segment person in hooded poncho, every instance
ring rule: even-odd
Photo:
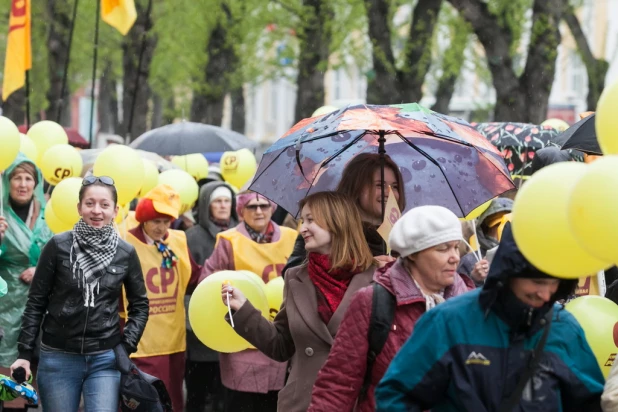
[[[417,323],[412,335],[394,358],[376,391],[377,411],[397,412],[402,411],[498,411],[514,391],[528,366],[535,347],[542,338],[545,328],[550,327],[539,361],[513,409],[521,412],[538,411],[588,412],[601,410],[601,395],[603,391],[604,378],[596,359],[577,320],[558,301],[566,298],[575,288],[577,281],[554,278],[533,266],[521,253],[513,237],[510,224],[506,224],[486,282],[482,288],[451,299],[424,314]]]
[[[16,159],[2,174],[2,203],[6,227],[0,248],[0,278],[6,282],[6,296],[2,297],[2,310],[0,310],[0,325],[4,330],[4,336],[0,341],[0,367],[8,368],[18,357],[17,340],[20,330],[22,314],[24,310],[32,277],[43,246],[52,237],[52,233],[46,224],[44,218],[46,203],[43,190],[43,178],[39,169],[28,159],[21,152]],[[9,369],[3,369],[7,376]]]

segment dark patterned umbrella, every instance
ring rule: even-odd
[[[531,162],[537,150],[550,146],[558,146],[555,139],[559,132],[555,129],[549,126],[536,125],[524,123],[504,122],[496,122],[492,123],[483,123],[475,124],[474,127],[490,142],[500,150],[504,158],[510,173],[516,176],[525,176],[531,174]]]
[[[357,155],[363,153],[387,153],[399,167],[403,177],[407,208],[425,205],[438,205],[447,207],[461,218],[488,200],[514,188],[505,164],[496,148],[490,144],[469,124],[463,120],[436,113],[415,104],[389,106],[363,105],[351,106],[322,116],[302,120],[265,152],[254,179],[249,188],[266,196],[294,215],[298,214],[298,202],[311,193],[335,189],[348,162]]]

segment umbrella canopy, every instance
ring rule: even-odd
[[[596,115],[594,114],[582,119],[560,134],[556,139],[557,142],[562,145],[562,149],[576,149],[582,152],[595,155],[602,155],[602,151],[599,145],[596,134],[595,121]]]
[[[488,200],[514,188],[505,164],[496,148],[491,145],[470,125],[465,121],[433,112],[416,104],[387,106],[355,105],[322,116],[302,120],[265,152],[249,189],[261,193],[278,204],[294,216],[298,215],[298,201],[312,193],[335,189],[348,162],[357,155],[363,153],[387,153],[399,167],[403,177],[407,209],[423,205],[438,205],[446,207],[461,217]]]
[[[63,127],[63,128],[67,134],[68,138],[68,143],[73,146],[78,148],[85,149],[91,147],[87,140],[83,137],[81,135],[77,129],[68,127]],[[27,132],[27,125],[22,125],[18,127],[20,132],[26,134]]]
[[[511,174],[521,176],[531,174],[531,161],[534,157],[537,150],[552,146],[558,146],[555,139],[559,132],[551,126],[536,125],[524,123],[506,122],[477,123],[475,127],[488,141],[499,149]]]
[[[211,125],[184,121],[153,129],[143,134],[130,145],[132,148],[153,152],[163,156],[174,155],[183,155],[197,153],[235,151],[244,148],[253,149],[257,147],[256,143],[243,135],[234,131]]]

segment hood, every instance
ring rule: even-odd
[[[43,211],[46,204],[43,187],[44,183],[44,179],[40,170],[32,161],[20,152],[19,152],[16,158],[13,162],[2,174],[2,181],[3,199],[4,207],[7,208],[9,204],[9,193],[10,191],[9,176],[18,165],[24,163],[30,163],[35,166],[38,182],[34,189],[33,195],[40,203]]]
[[[504,229],[501,241],[491,265],[488,276],[479,297],[481,306],[486,313],[490,310],[494,310],[499,316],[513,328],[532,333],[538,330],[538,322],[553,306],[556,301],[568,298],[573,292],[578,283],[578,279],[561,279],[557,292],[553,295],[551,300],[540,309],[533,309],[517,299],[509,287],[509,281],[513,278],[548,278],[553,277],[538,269],[525,258],[519,249],[513,236],[511,224],[507,223]]]
[[[571,156],[568,150],[561,150],[554,146],[549,146],[551,147],[546,147],[535,152],[535,155],[531,163],[531,174],[533,174],[544,167],[555,163],[567,161],[571,161]]]
[[[232,228],[238,224],[238,217],[236,211],[236,200],[233,189],[226,183],[224,182],[213,181],[202,186],[199,194],[197,207],[198,211],[198,224],[206,230],[209,230],[210,226],[215,224],[210,219],[210,197],[213,191],[219,187],[224,186],[230,189],[232,196],[232,205],[230,223],[229,227]],[[214,233],[215,234],[219,232],[218,228]]]
[[[512,211],[513,205],[513,200],[506,198],[497,198],[492,200],[489,207],[479,216],[476,223],[477,229],[480,228],[487,218],[495,214],[500,212],[509,213]]]

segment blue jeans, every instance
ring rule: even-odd
[[[41,403],[44,412],[77,412],[82,394],[84,399],[85,412],[117,412],[119,404],[120,373],[116,368],[114,350],[109,350],[101,354],[91,355],[83,355],[46,350],[41,348],[37,379]]]

